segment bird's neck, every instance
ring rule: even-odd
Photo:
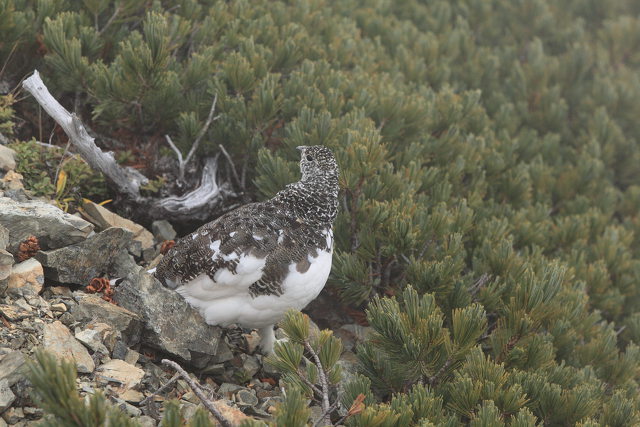
[[[302,179],[296,183],[290,184],[283,190],[277,194],[274,200],[284,205],[294,216],[308,224],[332,226],[337,214],[339,185],[337,176],[316,176],[312,179]]]

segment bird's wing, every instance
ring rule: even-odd
[[[165,286],[175,289],[183,286],[191,288],[190,293],[201,291],[211,298],[217,298],[235,294],[241,290],[245,290],[255,282],[261,279],[268,256],[278,244],[278,224],[260,222],[261,217],[274,217],[262,211],[266,208],[258,204],[252,204],[231,212],[208,224],[181,239],[177,243],[165,256],[157,267],[155,275]]]

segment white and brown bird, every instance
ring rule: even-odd
[[[235,324],[243,327],[259,329],[262,350],[268,353],[272,352],[275,339],[273,328],[289,308],[302,309],[318,295],[324,286],[330,273],[334,240],[332,228],[338,209],[338,167],[333,153],[325,146],[301,146],[300,168],[302,176],[299,181],[288,185],[268,201],[245,205],[220,217],[181,239],[164,257],[155,271],[155,275],[165,286],[176,290],[194,307],[198,309],[208,324],[226,327]]]

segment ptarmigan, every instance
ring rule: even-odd
[[[245,205],[220,217],[181,239],[165,256],[156,268],[155,275],[165,286],[176,290],[194,307],[200,311],[207,323],[225,327],[235,324],[245,327],[259,329],[262,350],[271,354],[275,340],[273,328],[289,308],[302,309],[317,296],[326,283],[331,269],[333,246],[333,226],[338,206],[338,167],[332,151],[323,146],[301,146],[300,170],[303,176],[299,181],[288,185],[268,201]]]

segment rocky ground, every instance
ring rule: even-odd
[[[16,171],[12,151],[0,144],[0,425],[31,425],[44,416],[31,397],[31,387],[24,373],[25,365],[37,348],[44,348],[61,357],[75,360],[78,374],[78,389],[83,396],[102,389],[112,402],[132,416],[139,417],[144,426],[155,426],[162,417],[162,401],[178,397],[187,419],[201,403],[182,379],[152,399],[156,404],[140,404],[144,399],[170,380],[174,372],[159,363],[161,359],[168,358],[181,364],[190,374],[211,391],[213,398],[226,408],[228,417],[236,424],[246,416],[268,419],[281,398],[277,372],[271,371],[256,348],[259,338],[255,332],[246,331],[240,345],[220,328],[209,325],[175,293],[164,288],[145,271],[159,262],[162,246],[176,237],[169,222],[159,220],[152,225],[152,232],[93,203],[85,203],[81,213],[72,215],[61,211],[52,201],[35,199],[23,188],[21,176]],[[342,340],[346,350],[340,361],[347,376],[355,367],[354,344],[368,331],[334,309],[335,304],[329,295],[324,295],[311,308],[311,317],[323,327],[331,327]],[[115,289],[108,286],[108,278],[125,278]]]

